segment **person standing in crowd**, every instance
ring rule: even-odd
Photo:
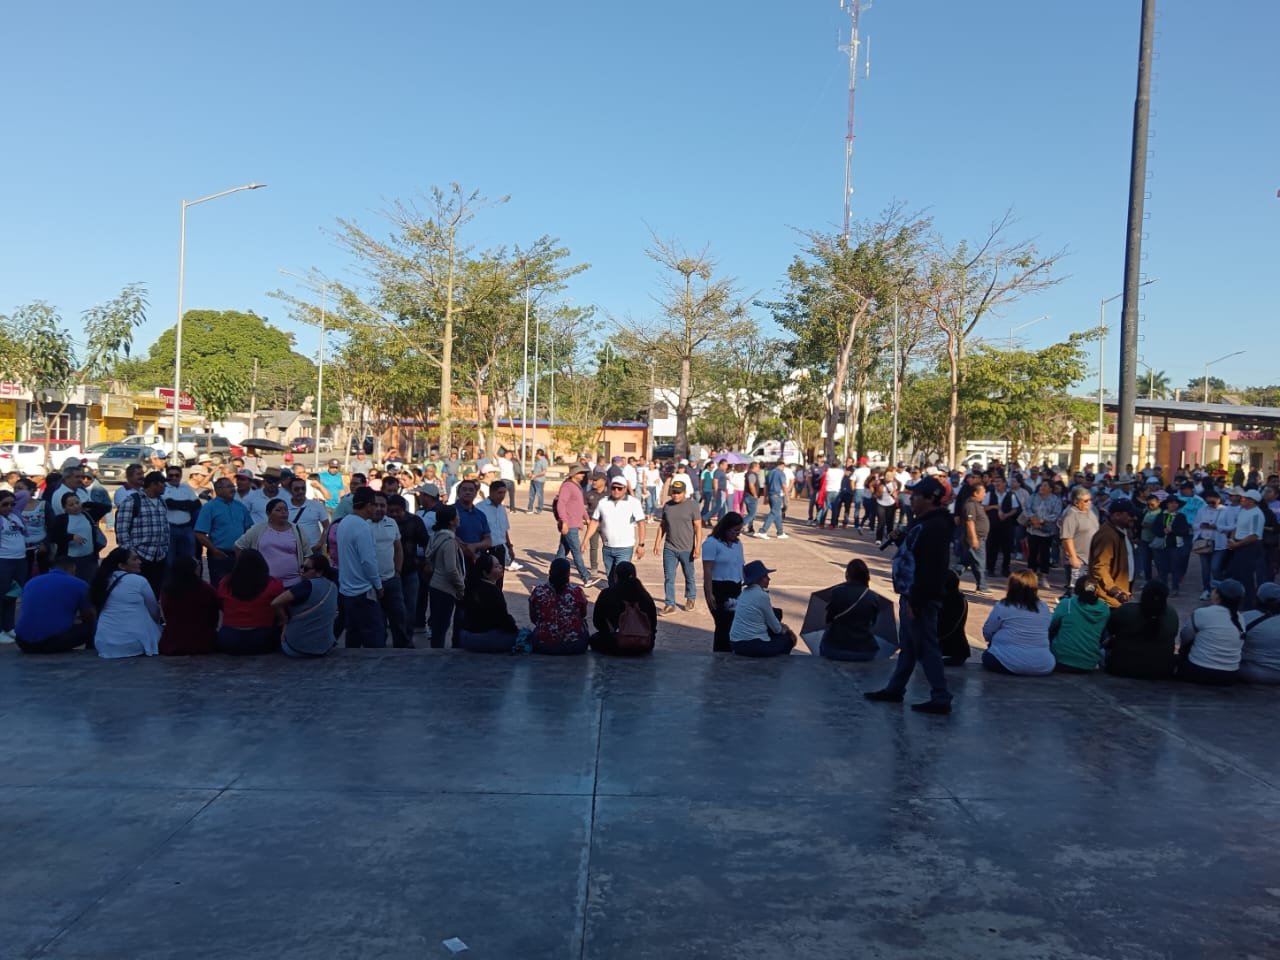
[[[982,667],[994,672],[1015,675],[1045,675],[1053,672],[1056,664],[1049,642],[1050,612],[1046,604],[1038,598],[1038,579],[1031,570],[1021,570],[1011,573],[1005,598],[995,605],[983,626],[983,635],[989,646],[982,656]]]
[[[514,512],[514,507],[518,474],[518,465],[515,459],[514,451],[506,450],[499,454],[497,461],[497,467],[501,484],[506,487],[506,498],[507,510]]]
[[[117,519],[115,534],[118,545],[134,550],[141,562],[141,572],[152,588],[152,600],[158,594],[165,570],[170,540],[168,512],[161,498],[166,485],[165,475],[157,470],[145,475],[141,491],[133,493],[126,499]]]
[[[371,520],[375,512],[375,491],[362,486],[353,495],[351,516],[336,525],[340,604],[346,629],[345,644],[348,648],[383,648],[386,643],[386,631],[380,606],[383,592]]]
[[[759,500],[761,493],[761,479],[756,461],[751,461],[742,477],[741,504],[745,519],[746,533],[752,536],[755,532],[754,523],[758,512]]]
[[[247,468],[240,468],[235,475],[236,497],[246,508],[250,514],[251,525],[265,521],[267,499],[261,490],[254,487],[254,473]]]
[[[880,546],[889,540],[894,533],[899,502],[897,483],[891,472],[887,471],[882,474],[873,476],[871,493],[877,516],[874,536],[876,546]],[[964,511],[964,504],[958,504],[956,509]]]
[[[379,571],[383,590],[379,600],[383,615],[384,629],[390,631],[393,646],[397,648],[413,648],[414,644],[406,626],[405,601],[401,572],[404,567],[404,552],[399,526],[393,518],[388,515],[387,495],[379,491],[375,496],[375,508],[371,522]]]
[[[213,497],[213,489],[209,477],[208,469],[202,465],[198,464],[190,470],[187,486],[195,495],[197,500],[202,504]],[[195,550],[194,527],[192,533],[192,544],[193,556]]]
[[[22,652],[35,654],[68,652],[80,646],[92,649],[96,615],[89,599],[89,584],[75,575],[75,561],[65,554],[55,560],[49,573],[31,578],[22,589],[21,604],[14,632],[17,646]]]
[[[1229,578],[1218,582],[1211,592],[1211,605],[1194,610],[1182,629],[1177,676],[1181,679],[1208,685],[1228,685],[1237,682],[1241,659],[1245,630],[1240,618],[1241,605],[1246,595],[1245,587],[1237,580]]]
[[[688,498],[685,479],[673,479],[669,485],[670,498],[662,508],[653,551],[662,558],[664,581],[664,616],[675,612],[675,585],[677,564],[683,573],[685,588],[685,611],[692,611],[696,605],[696,579],[695,570],[702,534],[699,511],[696,504]]]
[[[993,489],[988,497],[987,508],[990,525],[986,561],[986,570],[988,577],[995,575],[998,564],[1000,568],[1000,575],[1007,578],[1010,574],[1011,562],[1014,549],[1014,533],[1018,526],[1017,519],[1021,512],[1021,504],[1003,476],[999,474],[993,481]]]
[[[776,526],[777,540],[789,539],[789,535],[785,533],[783,524],[785,508],[787,481],[783,459],[779,458],[775,465],[771,468],[764,480],[764,491],[768,499],[769,511],[762,524],[760,532],[757,536],[762,539],[768,539],[768,532],[770,525]]]
[[[230,479],[223,477],[214,482],[215,498],[202,507],[196,519],[195,532],[197,541],[207,552],[207,563],[210,583],[216,589],[222,578],[229,574],[234,564],[235,544],[251,526],[248,510],[235,497],[235,485]]]
[[[942,502],[946,490],[936,478],[924,477],[911,489],[913,519],[904,532],[893,561],[893,583],[899,595],[899,655],[894,672],[883,689],[865,693],[864,698],[874,701],[903,702],[907,685],[918,662],[923,668],[931,686],[931,699],[911,705],[914,711],[935,714],[950,714],[952,707],[952,697],[948,689],[941,655],[938,629],[942,600],[942,589],[951,551],[953,522]]]
[[[1088,574],[1098,582],[1100,599],[1110,607],[1117,608],[1129,601],[1131,594],[1131,578],[1134,565],[1134,552],[1129,533],[1134,517],[1133,508],[1128,501],[1119,501],[1108,513],[1107,522],[1103,524],[1091,542],[1088,564]]]
[[[89,598],[96,612],[94,644],[99,657],[107,659],[157,655],[162,626],[162,613],[148,581],[141,575],[142,560],[134,550],[117,546],[103,561],[90,587]]]
[[[508,610],[501,583],[503,565],[497,557],[491,554],[482,554],[468,572],[462,607],[462,618],[458,633],[458,645],[465,650],[482,653],[511,653],[517,639],[518,627]]]
[[[272,599],[272,608],[282,629],[280,647],[284,654],[291,657],[317,657],[325,655],[335,647],[334,626],[338,609],[339,586],[330,578],[331,568],[327,557],[322,554],[311,554],[303,563],[301,580]]]
[[[963,505],[961,532],[962,539],[961,570],[971,570],[975,578],[975,588],[978,593],[986,593],[988,584],[986,579],[987,567],[986,549],[990,528],[990,523],[985,505],[986,491],[983,483],[980,479],[973,487],[972,494]]]
[[[760,561],[753,561],[745,565],[743,573],[744,586],[735,608],[730,634],[731,651],[736,655],[757,658],[788,655],[796,645],[796,637],[793,631],[781,622],[779,609],[773,607],[768,592],[771,572],[777,572]]]
[[[39,497],[36,483],[28,477],[18,478],[15,484],[15,500],[12,512],[25,526],[26,563],[25,570],[29,573],[33,570],[42,574],[49,569],[48,516],[45,501]]]
[[[576,655],[585,653],[589,644],[586,617],[588,604],[584,590],[570,583],[570,567],[567,558],[555,558],[550,567],[548,582],[539,584],[532,591],[529,598],[529,614],[533,625],[532,644],[534,653],[554,655]]]
[[[616,562],[643,559],[645,539],[645,516],[639,502],[627,493],[627,480],[619,474],[610,481],[609,498],[598,503],[588,526],[587,537],[589,541],[598,528],[602,534],[604,570],[608,579]]]
[[[825,458],[819,454],[814,461],[807,467],[807,475],[808,507],[807,522],[811,525],[815,524],[817,514],[819,510],[818,497],[825,471]]]
[[[1193,553],[1198,555],[1201,575],[1202,591],[1199,598],[1201,602],[1208,602],[1213,582],[1221,577],[1221,569],[1226,553],[1226,532],[1220,530],[1220,522],[1226,509],[1222,506],[1220,493],[1211,486],[1204,490],[1203,497],[1205,504],[1198,512],[1194,519],[1192,528],[1194,533]]]
[[[571,467],[552,505],[552,511],[557,523],[559,534],[559,542],[556,557],[561,558],[570,555],[584,586],[590,587],[595,583],[583,561],[581,538],[582,531],[589,518],[585,502],[581,480],[587,473],[587,468],[580,463]]]
[[[423,559],[430,538],[423,519],[408,510],[406,498],[400,495],[394,495],[387,498],[387,514],[397,525],[400,535],[402,559],[400,578],[405,614],[406,631],[411,637],[419,623],[418,616],[419,597]]]
[[[730,511],[716,525],[709,536],[701,545],[704,591],[714,624],[713,652],[731,652],[730,637],[736,604],[742,590],[743,572],[745,565],[743,549],[740,539],[743,528],[743,517]]]
[[[1190,526],[1181,510],[1182,502],[1178,496],[1169,495],[1162,504],[1162,510],[1153,527],[1153,537],[1150,546],[1154,554],[1157,577],[1170,588],[1170,596],[1179,596],[1181,582],[1185,571],[1181,565],[1184,555],[1183,544],[1190,539]]]
[[[1053,542],[1058,536],[1059,524],[1063,511],[1063,502],[1054,492],[1051,482],[1045,479],[1040,484],[1036,493],[1031,497],[1029,505],[1024,514],[1027,518],[1028,567],[1038,575],[1038,589],[1049,589],[1048,577],[1052,563],[1051,551]]]
[[[309,553],[320,552],[323,548],[326,533],[330,522],[328,513],[321,500],[308,498],[306,480],[295,476],[288,484],[290,498],[288,502],[289,522],[299,530]]]
[[[825,470],[822,480],[822,506],[817,517],[817,526],[822,527],[829,513],[831,517],[831,528],[835,528],[839,506],[839,498],[845,471],[838,461],[833,461]],[[780,458],[779,468],[783,465]]]
[[[479,554],[493,546],[492,532],[487,515],[477,507],[475,503],[479,487],[473,480],[463,480],[456,487],[457,500],[455,506],[458,523],[455,529],[456,538],[466,557],[467,565],[473,563]]]
[[[196,548],[194,525],[201,505],[195,490],[183,482],[183,470],[179,464],[171,464],[165,469],[166,487],[162,495],[169,523],[170,539],[168,554],[168,562],[170,566],[181,556],[194,556]]]
[[[453,634],[452,645],[457,645],[457,633],[461,618],[461,604],[465,597],[467,570],[466,554],[457,538],[459,520],[457,507],[449,505],[439,505],[434,513],[436,517],[431,539],[427,548],[426,561],[432,572],[429,581],[429,620],[430,643],[433,648],[443,648],[451,630]]]
[[[663,474],[658,460],[651,460],[647,477],[647,509],[650,514],[656,514],[660,501],[660,496],[663,485]]]
[[[505,483],[494,483],[490,488],[488,497],[477,504],[477,508],[482,511],[488,521],[492,543],[491,551],[497,556],[504,568],[517,572],[524,567],[515,560],[515,549],[510,537],[511,522],[503,502],[508,498],[508,489]]]
[[[652,597],[640,582],[634,564],[623,560],[615,566],[612,583],[600,593],[593,610],[593,623],[597,631],[589,637],[589,646],[594,652],[614,656],[642,656],[652,653],[656,642],[657,608]]]
[[[540,514],[544,507],[544,489],[550,465],[544,450],[540,448],[536,451],[529,477],[529,490],[527,512]]]
[[[1265,519],[1260,505],[1262,497],[1258,490],[1242,490],[1240,497],[1240,509],[1235,521],[1234,529],[1228,541],[1229,558],[1225,571],[1226,575],[1240,582],[1245,590],[1240,609],[1251,610],[1256,606],[1256,592],[1259,584],[1268,580],[1263,543],[1265,528]]]
[[[47,534],[48,543],[57,549],[58,555],[71,557],[75,565],[75,575],[87,583],[91,582],[98,566],[99,551],[106,546],[106,538],[88,514],[86,505],[71,491],[60,492],[63,508],[62,514],[53,518]]]
[[[235,655],[258,655],[275,652],[279,649],[280,630],[272,601],[286,589],[279,580],[271,576],[265,559],[256,549],[244,549],[239,552],[231,572],[220,583],[217,591],[222,617],[215,644],[220,652]]]
[[[1063,516],[1060,527],[1062,553],[1066,574],[1066,595],[1072,594],[1078,580],[1087,575],[1089,553],[1093,538],[1101,527],[1098,516],[1092,508],[1092,494],[1087,486],[1076,486],[1071,490],[1070,505]]]
[[[1112,610],[1107,626],[1107,636],[1105,640],[1105,671],[1111,675],[1147,679],[1164,679],[1173,677],[1177,666],[1175,643],[1180,629],[1176,610],[1168,606],[1168,588],[1158,581],[1151,580],[1144,586],[1138,602],[1130,602]]]
[[[868,521],[872,516],[870,505],[868,483],[872,473],[867,457],[861,455],[852,471],[849,480],[852,492],[853,516],[853,526],[856,531],[866,526],[874,527],[873,519],[868,525]]]
[[[199,560],[193,554],[182,556],[173,561],[159,599],[164,625],[159,641],[159,653],[164,656],[209,654],[215,652],[220,609],[217,591],[202,579]]]
[[[301,531],[289,522],[288,506],[284,500],[276,498],[268,502],[266,521],[255,524],[235,542],[236,553],[251,548],[261,553],[268,566],[270,575],[287,587],[300,580],[300,568],[308,552],[307,545]]]
[[[341,472],[341,462],[336,459],[330,459],[325,470],[312,479],[324,494],[324,504],[331,516],[337,508],[347,484]]]
[[[359,472],[353,472],[348,481],[348,487],[350,492],[340,497],[332,515],[332,520],[336,522],[351,514],[353,496],[355,491],[367,486],[376,493],[380,484],[376,486],[370,484],[366,474]]]
[[[1161,506],[1161,498],[1168,495],[1163,491],[1151,490],[1142,503],[1135,503],[1135,516],[1138,526],[1138,531],[1135,547],[1135,566],[1130,577],[1135,584],[1140,578],[1146,582],[1154,580],[1155,552],[1150,546],[1155,537],[1155,526],[1162,513]]]

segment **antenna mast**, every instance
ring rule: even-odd
[[[871,6],[870,0],[840,0],[840,8],[847,11],[850,18],[849,43],[838,48],[843,52],[847,52],[849,60],[849,80],[846,136],[845,141],[845,165],[843,211],[843,237],[847,241],[850,235],[852,211],[854,135],[856,88],[858,76],[861,41],[860,32],[860,14]],[[866,66],[868,76],[870,71],[870,47],[868,38],[868,55]]]

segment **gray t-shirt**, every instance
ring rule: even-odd
[[[1099,530],[1099,521],[1093,509],[1081,511],[1072,506],[1065,513],[1061,522],[1061,539],[1072,541],[1076,555],[1082,563],[1087,562],[1093,537]]]
[[[693,550],[695,536],[693,526],[700,519],[700,511],[695,501],[687,498],[682,502],[667,501],[662,510],[662,528],[667,542],[673,551],[684,552]]]

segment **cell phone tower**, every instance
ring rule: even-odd
[[[840,8],[848,13],[850,20],[848,43],[839,45],[840,50],[847,53],[849,62],[849,82],[848,93],[843,210],[843,238],[848,241],[851,229],[853,186],[853,171],[856,89],[861,59],[860,16],[872,6],[870,0],[840,0]],[[870,39],[868,36],[865,63],[866,76],[870,74]]]

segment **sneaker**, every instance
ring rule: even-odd
[[[16,642],[15,634],[11,631],[0,631],[0,644],[12,644]]]
[[[912,704],[911,709],[916,712],[938,715],[949,715],[952,710],[950,701],[943,701],[929,700]]]
[[[790,539],[790,535],[783,533],[777,535],[776,539],[781,540]]]
[[[875,702],[888,702],[901,703],[904,699],[904,693],[896,692],[886,689],[864,692],[864,699]]]
[[[756,538],[766,540],[770,539],[768,534],[764,532],[752,534]]]
[[[692,612],[696,607],[696,601],[693,599],[687,599],[683,609],[687,612]]]
[[[882,541],[878,539],[877,538],[874,542],[875,547],[879,547],[882,545]]]
[[[592,577],[592,578],[584,582],[583,587],[586,589],[592,588],[597,586],[604,582],[602,578]]]
[[[1038,589],[1043,590],[1049,590],[1049,583],[1047,578],[1042,576],[1038,580]]]
[[[1211,591],[1205,590],[1200,594],[1199,599],[1202,602],[1206,602],[1210,600],[1211,596]]]
[[[660,613],[660,615],[669,615],[675,613],[677,609],[674,604],[665,604],[663,608]]]
[[[517,561],[513,561],[508,565],[507,569],[513,571],[519,571],[525,569],[525,566]]]

